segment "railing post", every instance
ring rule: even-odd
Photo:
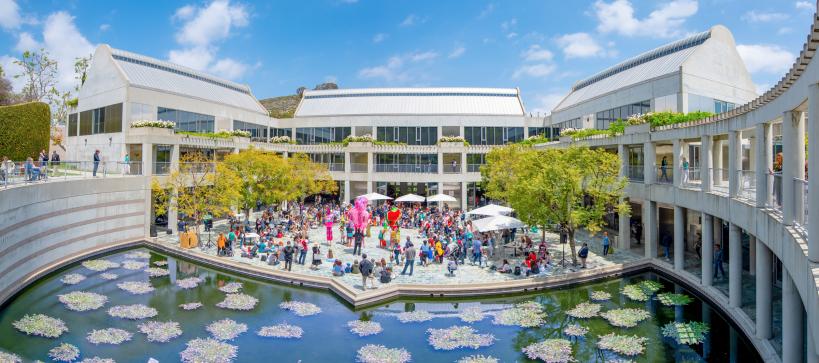
[[[712,137],[709,135],[703,135],[701,138],[701,157],[700,168],[701,188],[702,192],[707,193],[711,191],[712,181],[712,170],[713,166],[712,147]]]
[[[655,174],[656,154],[656,150],[653,142],[644,142],[643,153],[644,151],[644,184],[647,185],[655,183]]]
[[[782,131],[782,143],[783,147],[782,170],[782,197],[783,224],[792,225],[794,221],[796,212],[795,189],[795,179],[804,173],[800,174],[798,170],[804,168],[804,124],[802,121],[802,113],[797,111],[787,111],[783,114]]]
[[[755,130],[755,155],[756,185],[756,207],[764,207],[770,204],[769,200],[771,194],[768,187],[768,174],[771,169],[771,162],[772,158],[770,154],[772,149],[771,146],[771,126],[767,123],[761,123],[756,125]]]
[[[682,143],[680,139],[674,139],[672,142],[672,160],[669,166],[671,167],[672,173],[672,182],[674,186],[679,188],[681,186],[682,178],[681,171],[682,167],[682,163],[681,159],[682,153],[681,151]]]
[[[728,159],[729,163],[728,167],[729,187],[729,198],[737,198],[739,191],[739,183],[740,179],[739,172],[741,165],[742,156],[741,151],[741,131],[733,130],[728,132]]]
[[[808,182],[808,190],[812,190],[813,192],[808,193],[808,215],[806,218],[806,222],[808,230],[808,243],[809,247],[808,256],[809,260],[813,262],[819,262],[819,237],[813,238],[809,236],[819,236],[819,192],[819,178],[807,176]],[[819,151],[819,126],[816,122],[819,121],[819,85],[813,84],[809,86],[808,101],[808,120],[810,120],[807,126],[810,140],[808,144],[809,151],[808,155],[814,156],[809,160],[816,161]],[[809,167],[809,174],[812,169],[815,176],[819,168],[819,163],[813,162]]]

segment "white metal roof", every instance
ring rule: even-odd
[[[562,110],[610,92],[679,71],[680,67],[696,49],[700,45],[711,36],[710,30],[667,44],[624,61],[576,83],[569,94],[555,107],[554,111]]]
[[[525,111],[517,89],[501,88],[374,88],[370,89],[349,89],[306,91],[295,114],[295,117],[359,115],[510,115],[517,116],[524,115]]]
[[[119,67],[123,70],[131,85],[202,99],[252,111],[267,114],[265,109],[252,94],[248,86],[240,84],[203,73],[186,67],[145,56],[117,49],[111,49],[113,58]]]

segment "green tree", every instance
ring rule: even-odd
[[[333,193],[337,191],[338,187],[325,166],[314,162],[305,154],[293,154],[288,159],[291,169],[291,178],[292,182],[291,186],[290,199],[294,200],[303,198],[311,195],[323,193]]]
[[[289,163],[283,158],[273,153],[265,152],[252,148],[225,157],[222,164],[239,176],[239,183],[238,190],[240,194],[239,207],[248,214],[258,201],[264,204],[273,204],[282,202],[290,199],[292,181]]]
[[[0,106],[10,105],[14,103],[17,97],[14,93],[13,88],[10,81],[5,77],[5,73],[2,67],[0,67]]]
[[[620,160],[618,156],[601,149],[594,150],[584,147],[572,147],[565,149],[555,149],[537,150],[516,145],[491,150],[487,157],[487,165],[481,169],[489,197],[508,201],[523,222],[543,229],[558,224],[560,232],[568,234],[573,264],[577,264],[574,234],[578,228],[584,228],[591,233],[597,233],[603,225],[605,215],[613,211],[628,213],[629,205],[620,200],[627,180],[619,177]]]
[[[21,96],[24,102],[42,101],[54,105],[56,99],[59,95],[56,89],[58,70],[58,65],[57,61],[51,58],[45,49],[42,49],[38,52],[24,51],[20,59],[13,60],[15,64],[21,67],[21,73],[14,75],[14,78],[21,78],[25,80]]]

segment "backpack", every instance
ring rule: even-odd
[[[517,276],[521,275],[521,270],[520,266],[515,266],[513,274]]]

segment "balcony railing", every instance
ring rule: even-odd
[[[437,165],[433,164],[376,164],[376,172],[399,173],[438,173]]]
[[[93,178],[100,178],[138,175],[142,175],[141,162],[124,162],[102,161],[97,162],[89,161],[64,161],[43,163],[38,161],[28,164],[24,161],[7,161],[0,165],[0,186],[5,187],[22,184],[51,181]]]
[[[799,232],[807,236],[808,224],[808,182],[802,179],[794,178],[793,182],[794,184],[794,207],[796,208],[794,212],[794,225]]]
[[[629,165],[627,168],[627,176],[630,182],[639,182],[641,183],[645,181],[644,174],[644,165]]]
[[[171,166],[171,162],[154,162],[154,169],[153,171],[154,175],[166,175],[170,174]]]
[[[655,173],[656,171],[656,178],[655,182],[661,184],[672,184],[673,180],[674,168],[669,165],[664,166],[660,165],[661,166],[656,166]]]
[[[681,176],[681,186],[688,188],[701,188],[702,182],[702,175],[700,167],[689,167],[688,171],[682,168],[680,178]]]
[[[728,182],[728,169],[718,168],[710,168],[710,171],[712,179],[712,184],[711,186],[712,192],[727,194],[729,193]]]
[[[334,171],[338,172],[339,171],[343,172],[345,170],[344,163],[328,163],[324,165],[326,165],[328,169],[328,171]]]
[[[444,166],[443,169],[444,174],[457,174],[461,173],[461,169],[462,169],[460,164],[453,165],[449,164]]]
[[[480,172],[480,167],[485,164],[467,164],[467,172],[471,173]]]
[[[368,168],[368,164],[366,163],[351,163],[351,172],[354,173],[366,173],[369,171]]]
[[[781,172],[768,173],[768,193],[770,194],[770,198],[771,202],[769,206],[776,210],[781,212],[783,203],[783,195],[782,191],[783,185]]]
[[[737,179],[739,184],[737,190],[739,198],[750,200],[756,200],[756,191],[757,187],[756,182],[756,174],[754,171],[746,170],[737,170],[738,177]]]

